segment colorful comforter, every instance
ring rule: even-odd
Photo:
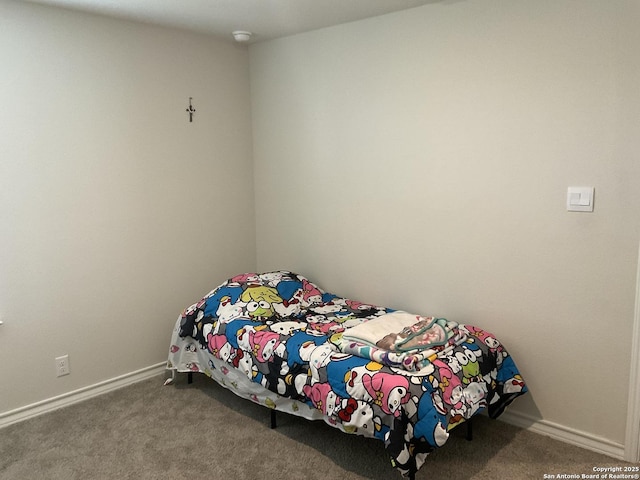
[[[406,476],[415,473],[426,459],[427,454],[445,443],[452,428],[485,409],[492,418],[497,417],[511,401],[528,390],[513,360],[501,343],[491,334],[477,327],[425,317],[430,320],[425,326],[441,325],[446,336],[432,345],[424,344],[400,353],[419,357],[421,361],[406,369],[383,360],[376,352],[363,354],[358,348],[340,351],[347,329],[392,313],[392,309],[366,304],[328,293],[302,276],[291,272],[280,271],[261,274],[249,273],[231,278],[184,311],[178,320],[170,350],[168,368],[184,371],[202,371],[227,386],[239,383],[224,381],[233,374],[266,391],[273,392],[275,400],[263,396],[265,405],[274,408],[278,399],[289,399],[306,405],[330,424],[350,433],[356,433],[381,439],[395,466]],[[188,363],[184,360],[189,354],[198,360]],[[248,398],[257,399],[252,393]]]

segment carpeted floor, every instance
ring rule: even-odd
[[[196,375],[192,385],[187,385],[185,375],[180,375],[175,385],[163,386],[164,376],[159,376],[96,398],[0,429],[0,480],[179,479],[288,479],[400,480],[402,476],[391,467],[381,441],[345,434],[320,422],[312,422],[285,414],[278,414],[278,429],[269,429],[269,411],[225,390],[203,375]],[[474,441],[464,440],[464,428],[453,431],[447,445],[432,454],[416,476],[416,480],[501,479],[543,479],[547,475],[594,474],[593,467],[626,466],[630,464],[572,446],[484,417],[474,420]]]

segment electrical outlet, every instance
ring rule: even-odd
[[[56,370],[58,377],[70,374],[69,359],[69,355],[66,355],[55,358]]]

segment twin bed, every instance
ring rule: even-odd
[[[497,418],[513,400],[528,390],[512,358],[495,336],[475,326],[458,324],[445,319],[421,316],[351,300],[325,291],[301,275],[285,271],[250,273],[235,276],[214,289],[200,301],[187,308],[177,320],[172,336],[167,368],[177,372],[204,373],[239,396],[270,408],[274,425],[276,410],[314,420],[320,419],[341,431],[377,438],[383,441],[392,463],[405,477],[413,478],[429,453],[446,443],[450,430],[484,411],[492,418]]]

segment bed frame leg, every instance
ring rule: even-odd
[[[271,408],[270,413],[271,411],[270,416],[271,426],[270,424],[271,429],[275,429],[277,425],[276,424],[276,412],[273,408],[272,410]]]
[[[188,384],[192,384],[193,382],[193,374],[192,372],[188,372]]]
[[[468,419],[466,423],[467,423],[466,436],[466,440],[471,441],[472,441],[473,437],[472,424],[472,418]]]

